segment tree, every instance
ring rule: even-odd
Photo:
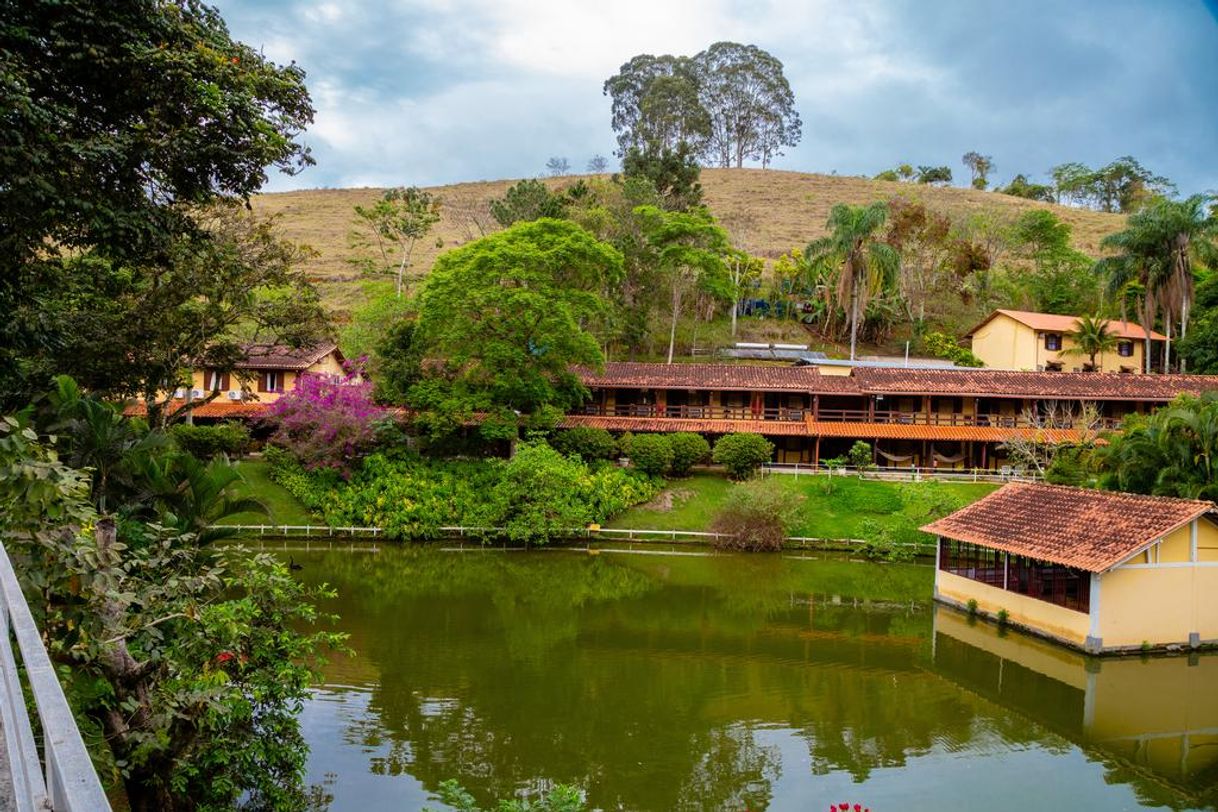
[[[570,174],[570,164],[567,158],[563,157],[550,157],[546,163],[546,168],[550,175],[555,177]]]
[[[1080,163],[1072,162],[1059,165],[1051,170],[1059,202],[1071,202],[1109,212],[1131,213],[1151,199],[1174,192],[1175,186],[1167,178],[1155,175],[1130,156],[1124,156],[1095,171]]]
[[[737,333],[738,312],[740,308],[740,301],[756,284],[761,277],[764,269],[764,260],[759,257],[754,257],[741,250],[734,248],[727,253],[725,264],[732,293],[731,320],[731,334],[734,338]]]
[[[849,302],[850,344],[850,359],[855,360],[858,328],[861,314],[872,294],[890,285],[896,278],[899,266],[899,255],[893,247],[881,241],[880,234],[888,215],[886,203],[878,202],[865,206],[835,205],[831,210],[827,224],[830,234],[809,244],[804,254],[811,265],[838,266],[837,300]]]
[[[799,498],[786,488],[774,486],[772,482],[761,480],[741,483],[732,487],[722,505],[714,516],[711,527],[713,531],[728,536],[715,539],[715,547],[719,549],[754,552],[779,552],[797,516]]]
[[[702,435],[691,432],[677,432],[667,436],[672,450],[672,459],[670,469],[672,475],[676,477],[683,477],[688,475],[694,465],[704,462],[710,457],[711,448],[708,442]]]
[[[684,142],[673,148],[665,147],[646,151],[634,148],[628,150],[623,161],[623,175],[628,179],[645,180],[655,191],[663,208],[672,211],[687,211],[702,205],[703,190],[699,182],[700,168],[690,147]]]
[[[921,184],[938,185],[946,185],[952,183],[952,173],[950,167],[946,166],[919,166],[917,170],[916,182]]]
[[[1022,427],[1001,445],[1015,465],[1031,470],[1043,477],[1054,465],[1059,456],[1067,449],[1090,449],[1095,447],[1103,421],[1094,403],[1084,402],[1076,408],[1062,401],[1047,401],[1038,409],[1026,409],[1019,420]],[[1068,441],[1061,436],[1073,431],[1074,436]]]
[[[970,170],[972,187],[979,190],[984,190],[988,185],[988,175],[994,168],[992,156],[982,155],[974,151],[969,151],[962,156],[962,163]]]
[[[758,46],[719,41],[692,58],[697,72],[699,99],[709,118],[708,155],[721,167],[742,167],[745,160],[760,160],[764,167],[785,148],[797,145],[801,137],[801,120],[794,106],[794,96],[784,74],[782,62]]]
[[[589,160],[587,166],[587,171],[594,174],[602,174],[607,171],[609,164],[608,160],[604,156],[599,154],[594,154]]]
[[[422,425],[432,433],[450,432],[481,412],[483,436],[516,437],[518,414],[538,419],[555,410],[574,408],[587,394],[572,366],[600,367],[604,360],[595,337],[587,329],[606,315],[605,294],[621,281],[622,254],[572,222],[544,218],[514,226],[441,255],[419,293],[419,317],[409,341],[410,366],[418,370],[419,379],[408,388],[407,401],[422,411]]]
[[[696,69],[689,57],[655,56],[644,54],[634,57],[620,68],[618,73],[606,80],[602,91],[612,99],[612,129],[617,135],[619,157],[625,158],[633,149],[645,153],[666,149],[675,150],[683,143],[696,155],[701,153],[703,143],[708,133],[708,116],[699,99]]]
[[[1218,374],[1218,274],[1212,273],[1196,286],[1195,319],[1191,321],[1187,335],[1182,338],[1177,346],[1179,356],[1192,372],[1199,374]]]
[[[1043,184],[1032,183],[1024,174],[1016,174],[1007,186],[996,189],[998,193],[1045,202],[1057,202],[1053,187]]]
[[[916,333],[921,330],[926,318],[926,305],[939,291],[952,269],[951,220],[947,215],[929,209],[924,203],[894,196],[889,202],[888,229],[886,240],[900,255],[900,286],[908,317]]]
[[[676,329],[684,298],[696,287],[720,298],[730,298],[724,259],[729,249],[727,235],[705,209],[695,209],[687,212],[665,211],[655,207],[640,207],[637,212],[644,222],[647,243],[654,253],[656,266],[668,282],[671,310],[667,363],[673,363],[676,338]]]
[[[1200,397],[1182,396],[1169,406],[1157,410],[1150,415],[1129,415],[1123,421],[1120,433],[1114,433],[1100,455],[1101,482],[1106,488],[1131,492],[1194,499],[1218,500],[1218,395],[1210,391]]]
[[[1063,350],[1062,354],[1087,356],[1089,360],[1087,371],[1099,371],[1096,358],[1106,352],[1111,352],[1117,345],[1118,337],[1109,330],[1108,321],[1098,316],[1082,316],[1077,321],[1075,330],[1071,332],[1070,336],[1074,344],[1071,348]]]
[[[737,433],[721,436],[713,446],[712,459],[715,463],[723,465],[732,479],[743,480],[753,477],[762,465],[770,461],[774,452],[773,444],[760,435],[748,433]]]
[[[674,458],[674,449],[668,435],[647,433],[630,436],[629,441],[624,444],[624,450],[633,467],[645,474],[658,477],[667,473],[672,465]]]
[[[380,261],[365,259],[357,261],[367,272],[396,276],[396,296],[401,299],[405,274],[410,265],[413,251],[419,240],[424,239],[440,218],[441,200],[432,193],[414,186],[406,188],[400,187],[387,190],[373,206],[354,206],[356,221],[361,228],[352,241],[361,246],[375,245]]]
[[[1091,258],[1073,249],[1071,243],[1072,228],[1049,209],[1032,209],[1022,213],[1012,225],[1010,231],[1010,244],[1015,254],[1032,262],[1033,270],[1024,287],[1032,299],[1036,309],[1046,313],[1073,314],[1096,309],[1099,305],[1099,292]]]
[[[232,40],[217,11],[201,4],[140,2],[97,5],[36,0],[6,7],[0,21],[0,109],[6,111],[0,141],[0,166],[6,167],[0,189],[0,403],[15,407],[43,388],[80,347],[79,324],[61,315],[74,309],[62,292],[91,290],[97,280],[131,289],[153,284],[178,245],[206,238],[191,213],[217,198],[245,199],[264,184],[268,166],[293,174],[313,161],[297,138],[314,115],[299,67],[271,64],[258,50]],[[117,353],[138,347],[130,334],[109,334],[105,340]],[[103,310],[123,323],[122,303],[112,302]]]
[[[494,199],[490,203],[490,211],[495,220],[500,226],[507,228],[518,222],[533,221],[543,217],[560,218],[564,217],[564,201],[561,195],[551,192],[545,184],[537,180],[527,179],[518,182],[507,189],[503,197]]]
[[[245,356],[245,343],[307,345],[327,330],[317,291],[297,268],[302,249],[278,237],[274,220],[256,216],[232,202],[196,212],[194,228],[173,238],[156,261],[141,265],[102,257],[95,253],[38,265],[39,280],[28,299],[17,308],[17,318],[54,319],[55,342],[11,349],[18,357],[11,368],[0,369],[5,391],[0,402],[15,400],[33,386],[48,387],[54,374],[70,374],[86,389],[116,399],[141,398],[147,407],[149,420],[157,425],[186,414],[186,408],[171,413],[167,408],[175,386],[188,384],[188,371],[199,366],[230,373]],[[214,398],[218,392],[187,404],[188,409]]]

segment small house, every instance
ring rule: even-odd
[[[968,506],[921,529],[938,537],[934,594],[935,599],[1092,653],[1115,652],[1149,647],[1186,646],[1193,648],[1218,642],[1218,515],[1212,502],[1140,495],[1031,483],[1011,483]]]
[[[284,393],[293,389],[298,377],[305,373],[339,376],[343,374],[344,358],[333,340],[297,348],[287,346],[250,344],[245,347],[245,358],[237,364],[232,372],[202,368],[194,370],[192,376],[193,398],[198,399],[219,392],[219,399],[231,401],[254,400],[264,404],[272,403]],[[174,396],[185,397],[185,390],[180,390]]]
[[[1089,370],[1090,357],[1073,352],[1075,345],[1072,335],[1079,327],[1079,316],[1000,309],[995,311],[965,335],[972,340],[971,351],[988,368],[1045,372],[1082,371],[1140,373],[1146,369],[1144,350],[1148,332],[1134,322],[1115,320],[1106,321],[1108,331],[1116,338],[1114,349],[1096,356],[1094,370]],[[1165,336],[1151,330],[1148,335],[1153,346],[1165,341]]]

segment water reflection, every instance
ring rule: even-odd
[[[1204,788],[1214,777],[1209,754],[1214,742],[1199,708],[1183,709],[1181,696],[1200,690],[1216,659],[1106,663],[1096,672],[1079,656],[996,634],[928,602],[933,574],[929,568],[773,557],[591,556],[571,552],[450,554],[435,550],[393,549],[375,555],[294,552],[305,579],[329,581],[340,590],[335,605],[358,656],[334,660],[326,674],[327,686],[304,711],[313,774],[336,772],[334,809],[416,808],[443,779],[458,777],[484,802],[539,782],[558,781],[584,786],[592,806],[603,809],[812,809],[856,799],[876,809],[907,809],[1042,808],[1037,772],[1066,784],[1061,798],[1081,808],[1214,802]],[[1166,704],[1183,720],[1172,735],[1189,735],[1189,758],[1173,769],[1161,762],[1167,728],[1149,727],[1171,717]]]

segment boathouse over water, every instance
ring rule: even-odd
[[[1010,624],[1089,652],[1098,653],[1174,645],[1197,647],[1218,642],[1218,514],[1214,503],[1029,483],[1012,483],[976,502],[921,529],[939,537],[936,560],[935,599],[958,608],[973,606],[984,616],[997,617],[1002,611]]]

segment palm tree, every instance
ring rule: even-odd
[[[1144,330],[1144,371],[1150,373],[1151,343],[1150,332],[1154,324],[1158,298],[1161,291],[1161,263],[1157,257],[1154,246],[1145,233],[1134,229],[1127,230],[1106,236],[1100,243],[1103,248],[1116,251],[1112,256],[1105,257],[1096,263],[1095,271],[1106,280],[1106,293],[1121,302],[1122,319],[1125,319],[1125,294],[1133,289],[1141,292],[1139,319]]]
[[[831,210],[827,224],[830,234],[809,244],[804,254],[811,266],[826,265],[838,267],[837,302],[849,300],[850,340],[850,360],[855,360],[859,317],[868,300],[875,294],[892,286],[898,275],[900,261],[898,252],[880,238],[880,232],[886,221],[888,213],[887,203],[877,202],[866,206],[835,205]]]
[[[1117,344],[1118,338],[1115,334],[1109,331],[1107,320],[1097,316],[1083,316],[1076,321],[1077,327],[1070,335],[1073,341],[1074,346],[1062,352],[1063,355],[1086,355],[1089,359],[1089,371],[1096,371],[1096,356],[1113,350]]]

